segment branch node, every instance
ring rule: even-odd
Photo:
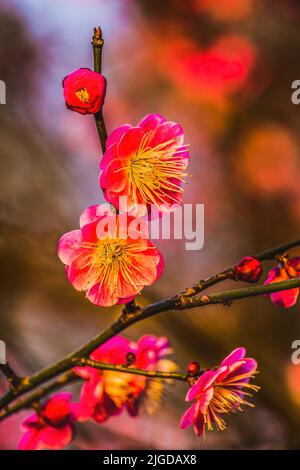
[[[9,384],[9,386],[11,390],[14,394],[18,392],[20,385],[22,385],[23,378],[19,377],[10,366],[7,362],[6,364],[0,364],[0,369],[7,380]]]

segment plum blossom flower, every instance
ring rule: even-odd
[[[257,364],[255,360],[251,358],[245,358],[246,352],[244,348],[237,348],[228,355],[215,370],[211,369],[203,373],[189,390],[186,396],[186,401],[196,400],[187,410],[182,417],[180,426],[183,430],[193,424],[195,433],[200,436],[205,436],[206,429],[212,431],[214,426],[219,430],[225,430],[226,424],[223,415],[237,410],[241,410],[242,405],[254,406],[245,400],[245,396],[249,396],[249,390],[257,391],[260,388],[249,383],[250,379],[255,373],[257,368]]]
[[[104,371],[89,367],[75,367],[75,372],[85,380],[80,397],[80,402],[74,405],[73,410],[78,420],[82,421],[91,418],[98,422],[106,421],[109,417],[119,415],[125,408],[131,416],[137,416],[142,406],[151,413],[159,403],[163,388],[162,381],[151,380],[147,377],[130,374],[125,372]],[[121,336],[113,337],[94,351],[90,357],[96,361],[125,366],[128,353],[134,354],[135,360],[132,367],[147,370],[160,370],[169,371],[174,370],[176,366],[174,362],[164,357],[172,352],[167,338],[144,335],[136,344]]]
[[[182,197],[185,172],[189,159],[189,149],[184,143],[184,135],[182,127],[177,123],[168,121],[158,114],[150,114],[143,118],[136,127],[126,124],[118,128],[109,135],[107,142],[107,148],[101,163],[100,185],[107,201],[119,209],[121,196],[127,198],[127,210],[135,215],[142,216],[146,214],[149,209],[150,205],[158,207],[160,211],[168,212],[182,202]]]
[[[81,114],[95,114],[101,109],[104,103],[106,88],[106,80],[102,75],[87,68],[79,68],[79,69],[66,76],[63,81],[63,91],[66,104],[68,108]]]
[[[258,281],[262,273],[262,269],[261,262],[255,258],[250,256],[246,256],[239,261],[234,267],[234,272],[237,279],[243,281],[251,283]]]
[[[75,434],[74,423],[75,418],[72,412],[72,405],[70,402],[72,394],[64,392],[52,396],[41,408],[38,414],[34,414],[30,416],[23,422],[22,427],[24,433],[18,445],[18,450],[39,450],[43,449],[58,450],[63,448],[70,444],[73,439]]]
[[[283,257],[277,266],[273,268],[269,271],[268,276],[265,282],[265,285],[283,281],[300,276],[300,257],[295,257],[290,259]],[[280,307],[289,308],[296,304],[299,294],[299,288],[294,288],[288,290],[276,292],[269,294],[273,304]]]
[[[126,226],[123,222],[121,216],[111,213],[105,205],[95,205],[86,209],[80,217],[80,229],[66,233],[60,239],[58,245],[58,256],[65,265],[68,278],[75,289],[79,291],[86,291],[87,298],[93,303],[100,306],[109,306],[119,303],[125,303],[131,300],[146,286],[153,284],[161,275],[164,265],[162,255],[153,243],[149,240],[143,226],[136,225],[136,220],[128,216]],[[130,228],[124,232],[124,227]]]

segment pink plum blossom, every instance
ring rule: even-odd
[[[300,257],[295,257],[290,259],[285,259],[276,266],[269,271],[268,276],[265,282],[265,285],[284,281],[293,278],[300,276]],[[276,292],[270,294],[270,297],[273,304],[279,307],[289,308],[296,304],[299,294],[299,288],[295,288]]]
[[[75,372],[85,380],[80,397],[80,402],[72,407],[78,420],[83,421],[91,417],[98,422],[106,421],[111,416],[119,415],[125,408],[131,416],[136,416],[139,412],[141,406],[150,411],[159,403],[159,399],[162,392],[162,382],[159,380],[159,385],[143,376],[130,374],[126,372],[117,372],[97,369],[90,367],[75,367]],[[172,351],[167,338],[147,335],[141,337],[136,344],[122,336],[116,336],[109,340],[94,351],[90,356],[95,361],[119,365],[125,365],[127,361],[127,356],[130,352],[135,359],[131,367],[147,370],[160,370],[169,371],[174,370],[176,366],[174,362],[166,358]]]
[[[147,238],[147,232],[144,226],[138,225],[133,217],[128,216],[125,225],[121,216],[114,214],[104,205],[94,205],[86,209],[80,217],[80,229],[74,230],[63,235],[60,239],[58,245],[58,255],[60,259],[66,266],[67,277],[74,288],[79,291],[86,291],[86,297],[93,303],[100,306],[109,306],[119,303],[125,303],[133,299],[144,287],[153,284],[161,275],[164,267],[163,258],[156,246]],[[128,227],[127,233],[123,230]]]
[[[136,127],[126,124],[118,128],[109,135],[107,142],[107,149],[101,162],[100,185],[107,201],[119,209],[121,196],[127,198],[127,210],[134,215],[142,216],[146,214],[150,205],[158,207],[160,211],[168,211],[182,203],[183,186],[186,168],[189,161],[189,153],[188,146],[184,144],[184,135],[182,127],[177,123],[168,121],[158,114],[150,114],[143,118]]]
[[[245,396],[249,396],[249,390],[257,391],[259,388],[249,383],[250,379],[255,373],[257,368],[257,364],[255,360],[251,358],[245,358],[246,352],[244,348],[237,348],[228,355],[221,363],[217,369],[208,370],[201,375],[189,390],[186,396],[186,401],[196,400],[186,411],[182,417],[180,427],[184,429],[193,425],[196,435],[205,436],[206,429],[212,431],[214,426],[219,430],[225,430],[226,424],[223,415],[237,410],[241,410],[241,405],[246,405],[253,406],[245,400]]]
[[[72,406],[70,402],[72,394],[64,392],[52,396],[41,408],[38,413],[33,414],[26,419],[21,426],[24,433],[18,445],[18,450],[39,450],[43,449],[58,450],[63,448],[70,444],[74,437],[74,416],[72,412]]]

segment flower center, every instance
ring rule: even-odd
[[[75,94],[79,100],[87,104],[89,102],[90,96],[86,88],[81,88],[75,92]]]
[[[175,150],[173,145],[176,139],[169,140],[154,147],[147,146],[147,141],[149,136],[149,132],[143,138],[137,151],[132,156],[127,168],[129,181],[132,186],[132,190],[133,198],[135,203],[139,203],[136,193],[136,189],[138,189],[142,198],[147,203],[152,204],[157,204],[158,199],[160,204],[169,204],[171,198],[176,204],[177,200],[171,193],[179,193],[183,192],[180,183],[184,181],[185,172],[184,174],[185,165],[181,154],[186,151],[186,147],[181,147]]]
[[[131,246],[126,244],[126,240],[116,238],[114,239],[102,239],[95,243],[83,242],[81,247],[87,249],[86,262],[82,269],[88,268],[89,284],[90,287],[97,283],[104,284],[109,288],[111,292],[115,292],[119,281],[120,274],[122,275],[126,282],[134,286],[135,286],[132,276],[134,268],[132,266],[130,260],[130,254],[132,249],[134,249],[134,245]]]

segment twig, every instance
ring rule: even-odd
[[[100,73],[101,73],[102,69],[102,52],[104,41],[102,36],[102,32],[100,27],[94,29],[94,34],[92,40],[93,51],[94,61],[94,71]],[[94,115],[97,129],[103,153],[105,152],[106,148],[107,132],[102,109]]]
[[[231,301],[244,298],[251,296],[258,296],[284,290],[300,287],[300,278],[295,278],[283,282],[251,287],[214,294],[191,298],[174,296],[149,305],[140,309],[137,315],[129,317],[125,322],[120,319],[116,321],[113,325],[102,333],[98,335],[89,342],[74,352],[51,365],[28,377],[23,378],[16,396],[9,392],[2,396],[0,400],[0,409],[10,403],[16,398],[33,389],[37,386],[70,369],[74,366],[74,360],[82,357],[86,357],[95,349],[108,340],[126,329],[137,322],[153,316],[157,314],[171,310],[183,310],[218,303],[227,304]]]
[[[13,414],[26,408],[28,408],[38,402],[48,394],[53,391],[73,382],[80,380],[80,379],[73,371],[69,371],[64,373],[48,384],[44,386],[37,389],[33,392],[24,398],[17,401],[10,407],[4,407],[0,413],[0,421]]]
[[[22,380],[14,371],[7,362],[6,364],[0,364],[0,369],[4,376],[5,376],[9,383],[10,388],[12,392],[13,393],[17,393],[18,388]]]

